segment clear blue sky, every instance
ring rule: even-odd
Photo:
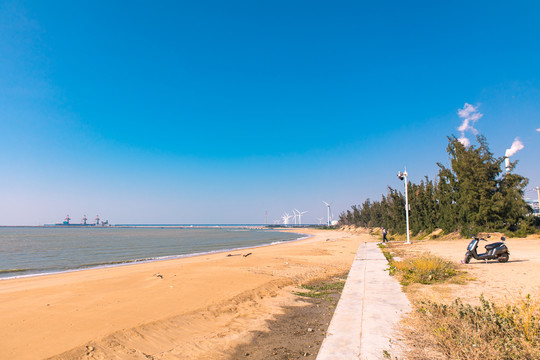
[[[436,161],[447,163],[446,136],[456,134],[462,121],[457,112],[469,102],[483,115],[473,127],[486,136],[493,152],[501,157],[517,136],[525,147],[511,158],[519,161],[516,171],[530,179],[529,190],[540,184],[540,3],[536,1],[505,2],[367,1],[8,1],[0,3],[0,225],[35,225],[60,221],[68,213],[77,223],[84,213],[92,218],[98,214],[114,223],[264,223],[267,209],[269,223],[295,208],[309,211],[302,220],[313,223],[327,214],[322,200],[333,203],[334,216],[367,198],[378,199],[388,186],[403,189],[395,174],[406,166],[412,181],[437,175]]]

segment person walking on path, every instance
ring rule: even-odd
[[[388,243],[387,235],[387,231],[383,226],[382,228],[382,233],[383,239],[383,243]]]

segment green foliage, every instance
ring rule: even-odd
[[[357,206],[355,205],[351,207],[352,211],[348,210],[340,215],[340,223],[343,225],[349,225],[353,224],[357,226],[368,227],[378,227],[383,225],[392,232],[404,233],[406,228],[405,221],[405,199],[403,194],[396,190],[388,186],[388,194],[382,197],[381,201],[371,202],[369,198],[361,205]]]
[[[478,135],[477,139],[478,145],[466,147],[454,136],[448,138],[447,150],[450,161],[450,168],[438,162],[439,170],[436,182],[427,178],[418,184],[408,183],[410,230],[414,236],[421,231],[430,233],[437,227],[448,233],[458,230],[465,236],[483,231],[499,231],[525,235],[534,231],[535,227],[527,217],[532,211],[523,198],[528,179],[512,171],[502,174],[501,167],[505,157],[495,157],[490,151],[485,137]],[[354,206],[340,216],[340,224],[345,225],[353,225],[365,227],[385,227],[392,233],[404,234],[406,230],[405,217],[405,195],[388,186],[388,193],[378,201],[366,200],[363,204]],[[511,166],[512,170],[517,165],[515,161]]]
[[[462,303],[459,298],[449,305],[429,301],[421,302],[417,312],[426,330],[422,334],[430,344],[434,344],[440,351],[450,359],[540,359],[540,308],[538,300],[533,300],[528,296],[517,304],[498,306],[480,297],[481,306],[473,306]]]

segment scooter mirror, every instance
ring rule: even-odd
[[[492,237],[488,234],[487,237],[488,238]]]
[[[505,237],[501,237],[501,240],[504,241],[507,239]]]

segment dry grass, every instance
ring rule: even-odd
[[[451,360],[540,359],[540,296],[501,301],[498,305],[481,297],[478,307],[467,304],[458,299],[451,303],[425,300],[436,293],[440,295],[441,289],[448,289],[448,297],[451,293],[450,284],[464,283],[474,278],[470,275],[458,269],[456,264],[426,253],[421,253],[399,246],[390,246],[382,248],[389,262],[390,271],[398,275],[410,299],[421,299],[413,302],[416,309],[402,324],[403,334],[409,344],[408,360],[438,359]],[[399,260],[396,253],[403,250],[399,256],[404,260]],[[435,288],[429,284],[435,284]]]
[[[414,283],[429,284],[440,282],[458,275],[458,272],[455,264],[451,262],[430,254],[422,254],[420,256],[399,261],[390,260],[390,272],[398,275],[402,284],[407,285]]]
[[[427,301],[417,303],[417,312],[409,319],[407,333],[413,349],[409,355],[408,359],[417,359],[436,358],[457,360],[540,359],[540,300],[527,297],[512,304],[498,306],[480,297],[481,305],[477,306],[462,303],[459,299],[448,305]]]

